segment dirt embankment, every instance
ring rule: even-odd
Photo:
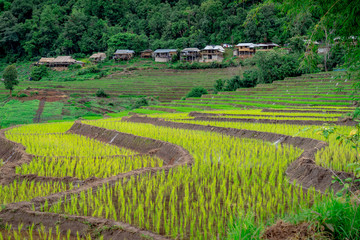
[[[344,126],[355,126],[357,123],[354,121],[349,120],[341,121],[328,121],[306,120],[282,120],[264,119],[242,118],[231,118],[209,117],[196,117],[193,119],[189,119],[187,120],[200,121],[209,121],[230,122],[234,122],[255,123],[262,123],[279,124],[283,124],[304,125],[315,125],[332,124]]]
[[[332,183],[332,177],[334,174],[338,175],[342,180],[350,177],[354,177],[353,174],[338,171],[334,171],[317,165],[315,161],[315,154],[320,150],[328,146],[325,142],[313,139],[307,138],[287,136],[287,135],[273,133],[239,129],[218,127],[207,125],[208,126],[193,124],[172,122],[154,118],[142,117],[135,115],[128,118],[123,118],[123,121],[142,123],[147,123],[159,126],[174,128],[207,131],[215,132],[239,138],[252,138],[272,142],[275,144],[285,144],[294,146],[302,149],[305,151],[292,163],[291,163],[286,172],[287,175],[291,181],[296,181],[297,184],[301,184],[303,188],[315,187],[316,190],[323,192],[330,188],[337,192],[343,187],[337,183]]]
[[[274,116],[270,115],[265,115],[247,114],[223,114],[209,113],[195,112],[191,112],[187,115],[193,117],[219,117],[223,116],[224,117],[228,116],[235,117],[233,116],[238,116],[259,117],[276,117],[293,118],[323,118],[325,117],[315,116],[297,116],[279,115]]]
[[[63,197],[81,193],[83,191],[90,189],[94,190],[104,184],[108,184],[112,185],[133,176],[142,175],[148,173],[155,174],[161,170],[167,172],[172,168],[183,165],[191,165],[193,162],[193,158],[186,150],[179,146],[162,141],[133,135],[105,129],[76,122],[67,133],[77,134],[93,138],[106,143],[126,148],[145,154],[151,154],[156,156],[164,161],[164,167],[145,168],[123,173],[104,179],[93,178],[87,179],[81,183],[79,187],[72,190],[54,194],[44,197],[35,198],[30,201],[17,203],[8,204],[4,210],[0,212],[0,224],[7,223],[16,226],[22,223],[27,227],[33,224],[42,224],[47,228],[54,228],[58,225],[63,234],[70,228],[73,236],[78,231],[83,237],[89,233],[100,233],[107,239],[169,239],[165,237],[149,231],[139,229],[126,223],[91,217],[83,216],[71,216],[38,211],[39,207],[47,201],[50,205]],[[9,159],[4,166],[0,168],[0,173],[7,173],[7,177],[2,177],[1,184],[8,183],[16,177],[22,179],[26,178],[30,180],[47,181],[52,178],[45,178],[34,175],[19,176],[15,174],[14,167],[31,161],[32,156],[25,152],[25,148],[21,145],[10,141],[5,138],[3,129],[0,133],[0,146],[6,146],[0,149],[0,154],[1,158]],[[62,181],[72,181],[77,180],[74,178],[63,178]],[[34,205],[35,211],[31,210]]]

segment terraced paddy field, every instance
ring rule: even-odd
[[[349,118],[344,119],[344,114],[351,113],[355,108],[351,105],[309,106],[286,105],[280,108],[237,108],[231,105],[217,110],[190,105],[186,108],[174,101],[172,106],[154,106],[148,109],[140,109],[136,115],[113,117],[105,119],[58,123],[36,124],[17,126],[0,131],[0,202],[1,206],[0,217],[0,237],[36,235],[37,239],[48,239],[49,235],[56,239],[168,239],[271,239],[265,234],[267,227],[282,219],[332,199],[332,194],[342,189],[341,184],[332,181],[334,174],[343,180],[356,177],[347,164],[358,162],[358,152],[345,144],[340,145],[334,134],[325,139],[319,132],[323,126],[335,126],[339,134],[347,134],[353,130],[356,123]],[[249,220],[258,226],[251,231]],[[296,232],[288,237],[297,237]]]
[[[333,106],[340,107],[352,107],[355,103],[350,96],[352,87],[355,82],[351,79],[347,79],[345,75],[340,73],[321,73],[317,74],[311,74],[293,78],[288,78],[282,81],[276,81],[271,84],[260,84],[253,88],[245,88],[239,89],[235,92],[221,92],[218,94],[208,94],[204,95],[200,98],[188,98],[185,100],[175,100],[170,103],[164,103],[154,107],[193,107],[206,109],[224,109],[234,107],[238,108],[243,107],[274,108],[287,108],[291,106],[298,108],[309,107],[329,107]]]
[[[145,70],[136,70],[124,72],[122,71],[111,74],[105,78],[80,81],[41,81],[37,82],[33,81],[21,81],[19,85],[16,89],[21,90],[28,88],[43,89],[57,89],[62,91],[69,95],[75,94],[81,96],[94,95],[97,90],[101,87],[107,93],[113,96],[125,95],[144,96],[150,96],[158,98],[160,101],[165,102],[182,98],[194,87],[201,86],[211,91],[216,80],[222,78],[229,78],[242,73],[243,67],[237,67],[235,68],[214,69],[194,70],[153,69]],[[0,97],[8,94],[3,85],[0,85]]]

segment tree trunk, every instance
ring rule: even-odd
[[[12,97],[12,89],[8,90],[10,91],[10,97]]]

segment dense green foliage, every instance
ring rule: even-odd
[[[44,77],[48,76],[48,70],[47,70],[48,68],[44,65],[39,65],[41,66],[36,66],[31,69],[31,75],[30,73],[31,80],[35,81],[39,81],[40,80]]]
[[[96,93],[97,98],[98,97],[102,97],[104,98],[108,97],[108,94],[105,93],[104,89],[98,89]]]
[[[18,85],[19,82],[17,78],[18,78],[18,74],[15,65],[10,65],[6,67],[3,73],[4,84],[6,89],[10,90],[10,96],[11,94],[11,93],[14,88],[14,86]]]
[[[60,54],[70,54],[79,53],[88,54],[99,51],[113,50],[117,48],[130,48],[136,51],[152,48],[164,48],[203,47],[207,44],[212,44],[246,42],[267,42],[286,43],[290,37],[306,34],[312,28],[318,17],[310,14],[304,16],[298,21],[292,20],[292,16],[288,16],[283,12],[281,4],[264,2],[260,0],[248,1],[213,0],[176,0],[172,1],[156,0],[123,0],[119,1],[109,0],[75,0],[71,1],[3,0],[0,3],[0,55],[5,56],[8,62],[16,61],[19,57],[24,58],[31,58],[41,56],[54,56]]]
[[[207,94],[208,93],[206,89],[202,87],[194,87],[186,96],[186,98],[195,97],[200,97],[204,94]]]

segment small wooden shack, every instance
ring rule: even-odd
[[[257,45],[252,43],[240,43],[238,44],[237,44],[233,53],[234,56],[241,58],[248,58],[254,56],[256,52],[256,49]]]
[[[259,43],[261,44],[257,44],[256,47],[257,47],[256,51],[269,51],[276,47],[279,47],[279,45],[274,43]]]
[[[190,62],[199,61],[200,57],[200,50],[197,48],[186,48],[182,50],[180,55],[181,59],[181,61],[186,61]]]
[[[114,54],[114,55],[113,59],[118,60],[127,60],[125,61],[132,59],[134,57],[135,53],[133,50],[117,50]]]
[[[156,49],[158,50],[154,51],[154,57],[156,62],[167,62],[171,61],[172,57],[177,55],[177,50],[175,49]]]
[[[200,53],[201,55],[201,62],[220,62],[224,59],[223,55],[225,51],[223,47],[219,45],[209,45],[202,49]]]
[[[141,52],[141,58],[152,58],[153,56],[153,51],[150,49],[148,49]]]
[[[99,53],[93,53],[95,54],[91,55],[89,59],[90,59],[90,61],[97,63],[105,60],[106,58],[106,54],[104,53],[97,52]]]

